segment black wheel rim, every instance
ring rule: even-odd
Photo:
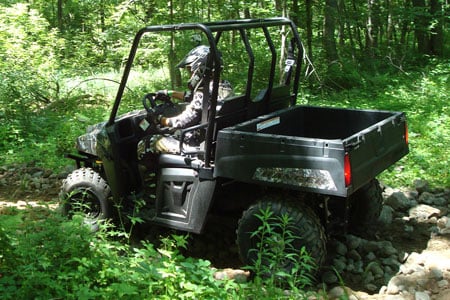
[[[91,221],[99,219],[102,213],[101,204],[97,197],[89,190],[79,190],[71,196],[70,194],[67,203],[68,207],[69,215],[72,215],[78,213],[83,214],[87,222],[89,220]]]

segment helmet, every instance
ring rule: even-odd
[[[179,68],[183,68],[188,66],[191,67],[191,70],[194,71],[200,67],[205,65],[207,61],[207,57],[210,51],[208,47],[204,45],[201,45],[194,48],[178,63],[177,67]]]
[[[191,73],[192,73],[191,77],[188,82],[189,89],[195,89],[201,81],[203,77],[206,66],[208,55],[210,51],[209,47],[204,45],[200,45],[192,49],[177,65],[178,68],[190,67]]]

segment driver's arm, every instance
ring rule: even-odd
[[[168,91],[169,96],[171,96],[173,98],[180,100],[184,100],[185,98],[185,92],[179,91]]]
[[[191,92],[188,91],[184,92],[186,91],[167,90],[161,90],[157,92],[156,91],[156,95],[157,99],[163,99],[163,97],[168,97],[180,100],[183,100],[184,102],[188,102],[190,98]]]
[[[195,92],[192,101],[187,105],[181,113],[175,116],[171,117],[161,117],[160,122],[161,125],[166,126],[177,128],[185,128],[192,125],[196,124],[200,121],[202,108],[203,98],[203,92]]]

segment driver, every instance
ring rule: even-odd
[[[200,45],[191,50],[177,66],[179,68],[185,68],[190,74],[190,78],[188,81],[188,86],[189,90],[185,92],[168,90],[161,90],[156,93],[155,99],[163,100],[173,98],[181,100],[185,100],[189,104],[179,104],[181,112],[173,116],[168,117],[163,115],[158,117],[158,121],[161,126],[176,129],[182,129],[199,124],[201,119],[203,104],[203,83],[209,51],[209,47],[204,45]],[[180,154],[180,141],[176,133],[169,136],[155,135],[148,140],[139,142],[138,147],[138,157],[140,158],[147,152]],[[228,97],[232,96],[233,92],[231,84],[225,80],[221,80],[219,84],[218,96],[217,103],[218,101],[217,111],[219,111],[222,103]],[[199,132],[195,131],[186,133],[183,143],[185,148],[199,146],[201,142],[201,137]],[[209,87],[211,95],[213,82],[211,81]]]

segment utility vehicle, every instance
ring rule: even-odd
[[[299,250],[303,245],[319,267],[325,261],[327,235],[333,227],[343,223],[348,229],[362,230],[377,221],[382,205],[381,187],[375,177],[408,153],[408,137],[405,113],[397,112],[297,105],[299,84],[303,71],[304,49],[295,24],[287,18],[234,20],[217,22],[150,26],[141,29],[136,35],[124,68],[123,76],[108,120],[88,128],[86,133],[77,139],[77,153],[68,156],[76,161],[77,167],[63,182],[61,192],[63,212],[69,214],[80,202],[87,221],[94,226],[102,219],[114,218],[116,207],[126,211],[135,210],[137,201],[141,203],[140,212],[143,219],[150,224],[198,234],[202,233],[210,216],[237,213],[241,216],[236,225],[237,243],[242,263],[252,264],[256,257],[257,239],[251,234],[261,225],[257,215],[262,210],[270,210],[274,216],[288,215],[292,222],[295,239],[293,243]],[[150,154],[142,158],[137,157],[137,145],[143,138],[157,134],[165,134],[154,120],[170,103],[159,103],[152,93],[144,90],[140,96],[125,95],[132,83],[133,68],[152,67],[146,56],[161,40],[166,39],[165,48],[189,43],[185,34],[200,36],[210,50],[204,82],[213,81],[212,92],[204,87],[204,109],[200,124],[180,131],[180,154]],[[217,110],[218,85],[221,77],[227,75],[235,80],[236,92]],[[202,132],[205,140],[197,147],[184,148],[183,137],[194,130]],[[133,101],[141,106],[134,110],[130,108]],[[162,81],[157,75],[150,80]],[[142,55],[138,54],[140,49],[145,49]]]

